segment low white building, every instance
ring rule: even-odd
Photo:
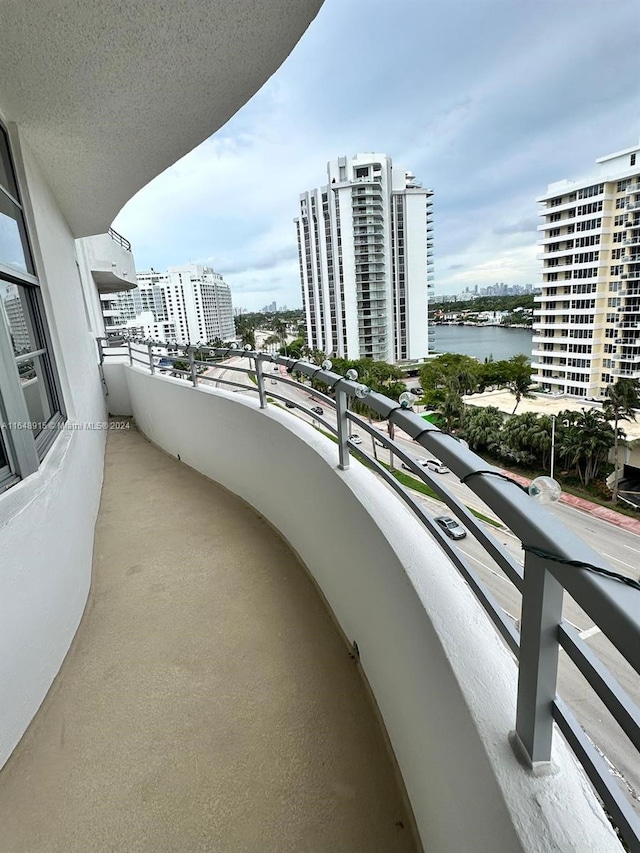
[[[161,273],[154,270],[137,272],[136,276],[137,286],[128,292],[101,295],[106,330],[113,333],[120,333],[145,328],[150,336],[167,342],[185,345],[191,343],[234,340],[235,336],[231,290],[220,275],[211,268],[202,265],[191,264],[182,266],[170,267],[167,273]]]

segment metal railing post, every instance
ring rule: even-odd
[[[546,569],[544,560],[529,552],[525,552],[522,598],[518,688],[516,720],[516,733],[519,747],[524,750],[527,763],[533,768],[550,762],[553,730],[552,704],[556,695],[559,650],[558,627],[562,619],[563,587]]]
[[[262,361],[257,353],[254,360],[255,362],[255,368],[258,391],[259,394],[260,408],[264,410],[267,406],[266,392],[265,388]]]
[[[155,370],[153,355],[153,345],[150,341],[147,345],[148,349],[149,364],[150,368],[150,373],[154,376]]]
[[[348,398],[345,391],[338,389],[335,394],[337,422],[339,459],[339,470],[348,470],[350,463],[350,458],[348,445],[349,427],[349,421],[347,416],[348,406]]]
[[[193,349],[189,348],[188,353],[189,362],[191,375],[191,379],[194,387],[197,387],[198,381],[197,372],[197,368],[195,362],[195,357]]]
[[[133,359],[131,345],[131,341],[127,339],[127,344],[129,360],[130,366],[133,366]]]

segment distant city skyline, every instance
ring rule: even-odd
[[[365,0],[328,0],[285,64],[223,129],[136,194],[114,224],[131,241],[139,268],[199,262],[221,271],[239,303],[254,311],[269,303],[299,305],[297,248],[290,220],[301,188],[321,185],[325,163],[339,153],[384,150],[428,180],[436,195],[435,294],[454,293],[474,285],[487,286],[499,280],[518,285],[541,280],[536,257],[537,194],[551,182],[588,172],[601,151],[617,151],[637,143],[640,133],[637,84],[637,7],[634,0],[549,3],[514,3],[507,0],[452,1],[445,4],[383,0],[376,3],[374,15]],[[369,48],[356,55],[350,38],[336,38],[336,33],[355,33]],[[611,48],[603,32],[616,33],[616,62],[611,62]]]

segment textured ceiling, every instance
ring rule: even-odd
[[[6,120],[18,122],[22,135],[37,158],[76,237],[105,232],[125,202],[146,183],[221,127],[260,87],[283,62],[320,8],[322,0],[121,0],[45,0],[38,2],[3,0],[0,9],[0,108]]]

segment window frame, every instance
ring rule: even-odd
[[[15,426],[30,423],[31,419],[21,382],[18,363],[30,354],[16,356],[11,340],[11,330],[6,321],[4,311],[0,312],[0,415],[3,446],[8,458],[10,471],[0,470],[0,493],[35,472],[60,433],[66,418],[66,410],[43,298],[43,277],[39,275],[41,264],[38,253],[33,220],[19,146],[11,127],[0,119],[0,142],[17,192],[18,198],[4,186],[0,186],[0,191],[18,207],[22,220],[17,224],[22,234],[26,265],[33,273],[0,262],[0,282],[22,288],[29,322],[33,332],[35,348],[31,351],[40,362],[46,394],[51,403],[52,414],[37,436],[31,428]]]

